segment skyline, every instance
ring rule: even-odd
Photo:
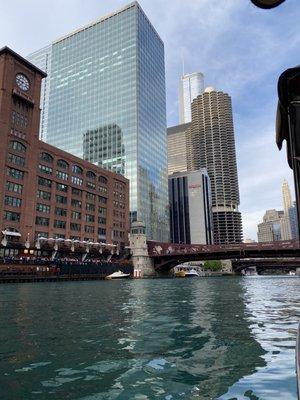
[[[165,43],[166,61],[167,107],[168,127],[178,124],[178,84],[182,69],[181,52],[184,56],[185,66],[185,73],[202,72],[205,76],[205,87],[212,86],[228,93],[232,96],[241,198],[241,211],[243,216],[244,238],[250,237],[256,240],[256,225],[266,210],[272,208],[282,208],[281,185],[284,179],[288,179],[294,200],[292,174],[287,165],[285,151],[278,152],[275,142],[275,118],[277,98],[276,87],[278,77],[283,70],[298,63],[295,50],[300,40],[293,23],[300,11],[296,6],[296,1],[292,0],[271,11],[257,10],[250,2],[244,1],[236,7],[236,0],[223,0],[222,8],[219,0],[186,1],[184,5],[178,0],[174,1],[171,8],[168,2],[161,5],[158,1],[140,0],[140,4]],[[94,0],[90,1],[88,9],[81,0],[65,2],[66,6],[63,10],[57,0],[40,9],[37,0],[29,0],[27,8],[18,7],[19,2],[3,4],[4,22],[0,27],[1,39],[0,46],[8,45],[24,56],[50,43],[59,37],[109,13],[125,5],[126,1],[113,0],[105,4],[99,4]],[[22,31],[26,20],[26,36]],[[270,153],[266,157],[266,148]],[[72,8],[72,19],[69,12]],[[236,41],[237,33],[240,40]]]

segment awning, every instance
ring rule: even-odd
[[[2,230],[2,234],[5,235],[10,236],[21,237],[21,234],[18,232],[4,230],[3,232]]]

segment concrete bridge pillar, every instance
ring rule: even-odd
[[[221,260],[222,268],[222,273],[226,273],[231,274],[233,273],[232,265],[232,261],[230,260]]]
[[[299,276],[300,276],[300,268],[296,268],[296,275]]]
[[[153,258],[149,257],[147,243],[146,233],[145,226],[141,221],[137,221],[132,223],[131,231],[130,236],[130,245],[134,270],[134,277],[148,278],[157,276],[154,266]]]

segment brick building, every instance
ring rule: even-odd
[[[100,242],[110,244],[123,245],[127,242],[129,227],[129,181],[121,175],[106,170],[38,140],[40,113],[40,94],[41,80],[46,74],[6,46],[0,50],[0,226],[1,244],[8,247],[10,243],[17,243],[22,246],[34,247],[38,237],[83,242]]]

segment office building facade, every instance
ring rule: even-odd
[[[271,210],[267,210],[263,217],[263,222],[258,225],[258,232],[257,234],[258,238],[258,242],[271,242],[278,241],[282,240],[282,225],[281,221],[284,217],[284,211],[278,211],[273,209]]]
[[[300,239],[299,238],[298,222],[297,215],[297,211],[296,202],[294,202],[292,206],[289,208],[288,212],[290,224],[291,232],[291,238],[294,240]]]
[[[167,148],[168,170],[168,176],[176,172],[184,172],[188,170],[188,152],[187,131],[190,126],[190,123],[175,126],[167,128]]]
[[[200,170],[191,172],[175,173],[169,176],[169,189],[171,241],[174,243],[213,244],[212,223],[211,188],[209,178],[205,169]]]
[[[199,72],[194,73],[181,76],[179,86],[179,116],[180,124],[183,124],[191,122],[192,118],[191,105],[193,100],[199,95],[203,93],[204,89],[204,78],[203,74]]]
[[[46,137],[48,124],[48,109],[49,105],[50,83],[50,76],[49,76],[51,69],[51,52],[53,46],[49,45],[34,53],[27,57],[31,63],[39,67],[43,71],[48,75],[42,79],[41,88],[40,106],[41,110],[40,118],[39,137],[41,140],[46,141]]]
[[[164,46],[162,41],[137,2],[134,2],[117,11],[52,43],[51,49],[50,92],[48,111],[47,142],[73,154],[111,170],[125,175],[130,181],[130,207],[132,220],[142,220],[146,226],[148,238],[165,241],[169,239],[167,162],[166,145],[166,116]]]
[[[281,236],[282,240],[292,240],[291,225],[289,214],[289,210],[292,206],[292,200],[289,186],[288,182],[284,179],[282,186],[282,195],[283,201],[284,215],[281,219]]]
[[[0,202],[1,218],[0,222],[1,244],[7,247],[11,244],[20,248],[35,246],[35,242],[40,238],[81,243],[105,243],[123,245],[127,244],[129,229],[129,182],[125,177],[99,167],[39,140],[38,136],[40,117],[40,95],[41,81],[45,74],[33,65],[11,50],[6,47],[0,50],[0,84],[3,90],[0,99],[0,133],[1,137],[0,158]]]
[[[191,171],[202,168],[206,168],[211,181],[212,195],[213,224],[214,240],[214,244],[240,243],[242,240],[242,228],[241,215],[238,208],[240,202],[237,169],[233,122],[231,100],[229,95],[211,88],[207,88],[204,93],[193,100],[192,107],[192,121],[188,133],[188,169]]]
[[[285,180],[284,179],[282,186],[282,193],[283,203],[284,213],[287,214],[290,207],[292,207],[292,199],[290,190],[288,182]]]

